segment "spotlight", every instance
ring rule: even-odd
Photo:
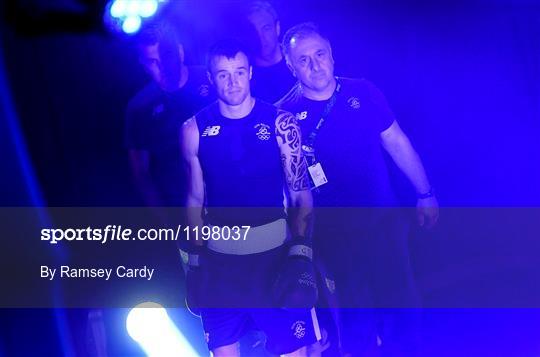
[[[122,30],[127,34],[131,34],[135,33],[140,29],[141,25],[141,19],[140,17],[135,15],[136,16],[131,16],[126,18],[123,22],[122,26]]]
[[[135,34],[140,28],[144,19],[148,19],[156,15],[161,5],[167,2],[167,0],[110,0],[105,8],[104,19],[105,23],[111,28],[116,31],[122,31],[127,34]]]
[[[166,310],[162,305],[152,302],[144,302],[134,307],[128,314],[126,321],[126,326],[128,333],[141,347],[149,357],[181,356],[192,357],[198,357],[196,352],[178,329],[168,315]]]
[[[127,0],[116,0],[111,4],[110,9],[109,11],[111,16],[115,18],[119,18],[123,17],[126,12],[126,10],[128,2]]]
[[[156,12],[158,8],[158,2],[155,0],[147,0],[149,1],[142,2],[140,3],[138,11],[139,16],[146,18],[153,16]]]

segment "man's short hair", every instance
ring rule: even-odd
[[[228,59],[232,59],[239,53],[245,54],[248,59],[249,64],[249,57],[248,52],[243,43],[235,39],[225,39],[217,42],[211,46],[208,52],[207,57],[206,65],[209,72],[211,72],[211,67],[216,57],[224,56]]]
[[[316,24],[312,22],[305,22],[294,26],[288,30],[283,37],[282,42],[282,49],[285,56],[288,60],[291,46],[291,42],[292,38],[299,39],[310,37],[317,35],[325,40],[330,43],[329,39],[324,35]]]
[[[181,42],[177,31],[170,23],[163,21],[159,21],[157,22],[153,22],[146,24],[136,36],[135,39],[136,43],[140,46],[152,46],[159,43],[171,43],[180,44]]]
[[[262,11],[266,11],[268,13],[273,17],[274,21],[278,21],[278,15],[276,11],[270,2],[266,1],[258,0],[257,0],[249,2],[246,6],[246,10],[245,11],[247,15],[250,15],[254,13]]]

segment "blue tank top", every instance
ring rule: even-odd
[[[280,151],[276,139],[275,120],[277,116],[277,109],[270,104],[257,100],[249,115],[240,119],[229,119],[220,114],[217,101],[210,105],[196,115],[199,132],[199,159],[203,173],[206,190],[207,223],[217,225],[242,225],[259,226],[285,217],[283,187],[285,181],[280,156]]]

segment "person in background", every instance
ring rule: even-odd
[[[281,25],[276,11],[268,1],[253,1],[248,4],[246,11],[246,16],[249,22],[255,30],[257,35],[257,45],[255,46],[253,58],[253,77],[251,87],[254,96],[269,103],[274,103],[287,93],[293,86],[296,81],[288,69],[281,51],[280,40]]]
[[[125,130],[125,144],[129,152],[129,160],[134,180],[145,204],[152,207],[171,206],[182,206],[185,201],[186,182],[181,163],[179,136],[181,124],[210,102],[214,98],[203,66],[188,66],[184,63],[185,51],[176,31],[171,24],[160,22],[146,26],[136,37],[136,45],[140,63],[152,80],[132,98],[127,106]]]

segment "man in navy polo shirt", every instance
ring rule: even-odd
[[[363,355],[377,349],[377,342],[382,342],[381,350],[389,356],[407,356],[415,354],[417,331],[417,314],[411,312],[419,306],[419,298],[415,287],[407,246],[408,226],[402,215],[394,207],[399,205],[391,186],[387,164],[384,156],[386,152],[410,181],[418,194],[417,217],[420,224],[429,227],[436,223],[438,216],[438,204],[419,157],[397,122],[382,93],[369,81],[362,79],[349,79],[334,76],[334,62],[330,42],[313,23],[303,23],[292,28],[284,35],[282,47],[288,66],[299,82],[295,88],[277,103],[278,107],[294,113],[302,130],[304,152],[309,167],[316,206],[335,208],[316,211],[315,247],[336,277],[336,287],[342,308],[342,335],[344,351],[355,355]],[[373,311],[382,325],[382,329],[373,316]],[[339,210],[334,207],[348,207]]]

